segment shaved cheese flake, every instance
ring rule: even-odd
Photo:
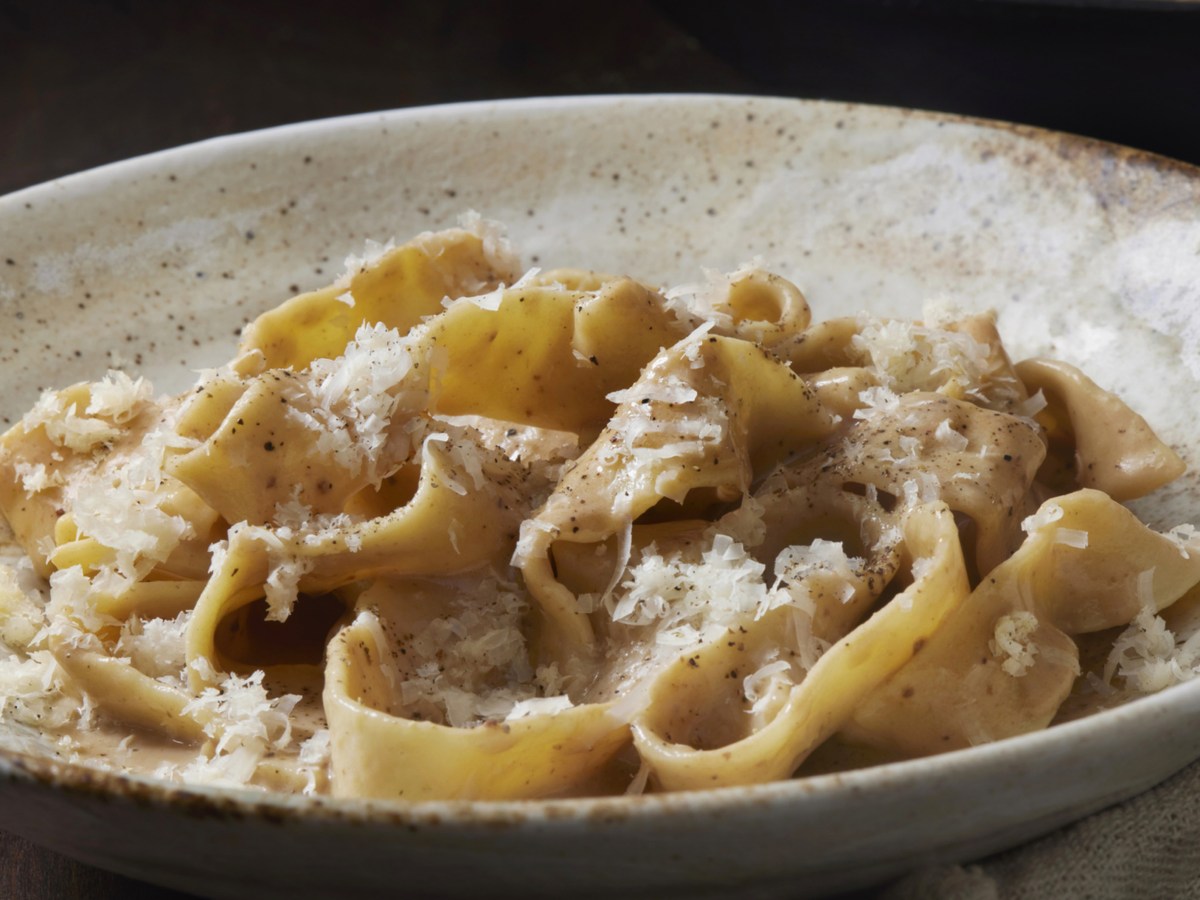
[[[1153,568],[1140,573],[1137,588],[1144,607],[1115,642],[1104,667],[1103,683],[1110,686],[1114,678],[1120,678],[1127,689],[1140,693],[1150,693],[1191,680],[1200,674],[1200,628],[1176,635],[1155,611],[1156,607],[1153,592]]]
[[[79,453],[86,453],[99,446],[110,444],[123,434],[121,428],[102,419],[78,416],[76,404],[72,404],[64,410],[62,415],[42,423],[48,439],[53,443]]]
[[[126,372],[113,370],[108,372],[103,380],[90,384],[90,401],[85,411],[88,416],[102,416],[119,425],[124,424],[134,417],[153,396],[153,390],[149,382],[142,378],[132,379]]]
[[[1189,523],[1183,523],[1172,528],[1164,535],[1175,543],[1184,559],[1190,559],[1193,552],[1200,552],[1200,533],[1195,526]]]
[[[366,466],[373,482],[380,479],[377,470],[383,463],[381,456],[387,444],[392,419],[399,408],[420,408],[425,394],[425,370],[420,365],[427,353],[422,342],[424,331],[419,325],[404,336],[380,323],[363,323],[339,358],[314,360],[299,381],[287,415],[317,432],[315,450],[354,476]]]
[[[1031,535],[1045,528],[1062,519],[1064,512],[1061,506],[1051,500],[1042,505],[1036,513],[1025,518],[1021,524],[1022,530]]]
[[[1078,549],[1087,549],[1089,542],[1089,536],[1086,530],[1062,528],[1055,528],[1054,537],[1055,544],[1063,544]]]
[[[900,404],[900,396],[887,387],[879,386],[873,386],[859,393],[858,397],[862,407],[854,411],[853,416],[857,420],[871,421],[882,415],[893,415],[898,412]]]
[[[727,301],[732,286],[743,270],[727,274],[711,268],[702,268],[704,282],[680,285],[665,291],[666,307],[684,322],[694,322],[727,331],[733,330],[735,322]],[[745,265],[743,269],[753,268]]]
[[[114,619],[96,613],[92,606],[93,583],[78,565],[53,571],[50,576],[50,596],[46,616],[48,633],[80,640],[88,636],[80,633],[79,629],[93,634],[108,625],[116,624]]]
[[[898,465],[910,465],[919,462],[921,445],[919,440],[915,437],[908,435],[900,435],[896,441],[903,455],[901,458],[892,461]]]
[[[922,306],[922,318],[925,325],[931,328],[941,329],[965,318],[969,314],[960,302],[945,294],[938,294],[927,299]]]
[[[1013,414],[1020,418],[1027,420],[1036,426],[1037,424],[1034,418],[1037,414],[1046,408],[1048,404],[1042,390],[1040,388],[1035,394],[1017,404],[1013,410]]]
[[[144,575],[153,564],[163,562],[184,538],[193,536],[192,526],[180,516],[168,514],[161,509],[162,496],[155,491],[118,484],[105,489],[99,485],[87,485],[72,492],[71,511],[80,533],[93,538],[116,553],[115,567],[122,576],[132,579]]]
[[[254,776],[266,753],[254,747],[240,745],[229,752],[208,757],[201,755],[185,766],[163,762],[154,773],[154,777],[163,780],[187,784],[238,787],[248,784]]]
[[[41,426],[51,443],[79,453],[87,453],[102,445],[109,445],[123,434],[122,427],[138,414],[151,402],[152,388],[144,378],[132,379],[123,372],[111,369],[103,380],[89,384],[89,402],[81,414],[77,403],[66,405],[60,393],[45,391],[33,408],[22,420],[22,427],[28,433]]]
[[[284,558],[272,562],[269,574],[264,585],[265,598],[268,609],[265,617],[267,621],[283,622],[289,618],[298,596],[300,578],[312,570],[315,563],[312,558]]]
[[[886,387],[898,392],[943,390],[957,395],[979,390],[989,366],[988,348],[967,334],[908,321],[862,317],[859,331],[851,340],[851,347],[859,352]]]
[[[928,471],[919,471],[914,473],[914,477],[904,481],[901,486],[904,502],[908,506],[937,503],[941,498],[941,485],[936,475]]]
[[[935,440],[942,445],[956,452],[964,452],[968,448],[969,440],[966,436],[953,428],[949,419],[944,419],[939,424],[934,433]]]
[[[348,254],[344,261],[344,273],[339,283],[349,283],[350,279],[374,266],[397,247],[393,238],[389,238],[385,244],[369,238],[365,240],[362,254]]]
[[[46,624],[42,600],[39,592],[27,589],[17,569],[0,563],[0,643],[15,649],[24,649],[29,647]]]
[[[29,494],[35,494],[64,484],[63,473],[56,471],[48,473],[44,463],[31,464],[24,462],[17,462],[14,466],[14,472],[20,481],[23,490]]]
[[[779,683],[791,684],[791,663],[781,658],[765,664],[743,680],[743,693],[747,701],[751,704],[747,712],[751,714],[760,713],[765,707],[770,698],[774,685]]]
[[[301,743],[298,755],[298,759],[301,763],[311,765],[319,765],[328,762],[330,756],[331,736],[329,729],[323,728],[317,730],[312,736]]]
[[[272,698],[263,686],[264,672],[259,669],[244,678],[230,672],[218,687],[208,687],[184,706],[183,714],[202,713],[205,720],[204,732],[216,740],[214,753],[218,756],[231,754],[240,749],[249,749],[261,757],[269,749],[282,749],[290,744],[292,739],[291,711],[301,699],[298,695],[284,695]]]
[[[496,272],[506,273],[519,271],[519,262],[516,254],[508,239],[506,229],[501,223],[485,218],[474,210],[469,210],[457,218],[459,226],[480,238],[485,257]]]
[[[1001,666],[1004,672],[1013,677],[1021,677],[1027,674],[1029,668],[1034,665],[1040,648],[1032,638],[1038,626],[1037,617],[1030,611],[1017,611],[997,618],[994,628],[994,636],[989,642],[989,649],[995,658],[1002,660]]]
[[[37,650],[24,657],[14,656],[0,659],[0,719],[39,729],[61,729],[80,719],[82,699],[49,650]]]
[[[277,503],[272,520],[277,526],[298,531],[306,530],[314,517],[312,508],[298,500],[302,489],[300,485],[296,485],[291,498],[285,502]]]
[[[301,792],[306,795],[316,794],[319,788],[328,778],[327,771],[331,757],[331,731],[327,728],[321,728],[300,744],[297,759],[306,777],[306,783]]]
[[[458,298],[447,298],[443,302],[443,306],[448,308],[458,303],[469,303],[488,311],[496,311],[500,309],[506,294],[526,288],[533,284],[537,275],[541,272],[540,268],[535,267],[529,269],[516,281],[509,288],[503,281],[494,289],[483,294]]]
[[[570,699],[565,696],[557,696],[553,697],[534,697],[519,701],[513,705],[511,709],[505,717],[505,721],[513,721],[536,715],[551,715],[571,709],[573,705]]]
[[[774,564],[777,579],[793,583],[802,581],[815,575],[830,575],[850,581],[857,577],[856,572],[865,564],[863,559],[847,555],[841,542],[815,538],[810,544],[789,546],[779,553]]]
[[[186,661],[185,641],[187,629],[192,617],[192,610],[186,610],[173,619],[154,618],[143,620],[135,616],[123,624],[116,648],[117,655],[129,658],[137,670],[152,677],[178,677],[185,667]]]

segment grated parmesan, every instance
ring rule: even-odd
[[[942,419],[934,433],[934,439],[944,446],[956,452],[965,452],[968,448],[970,443],[968,437],[953,428],[949,419]]]
[[[1065,513],[1062,507],[1052,501],[1048,501],[1041,506],[1037,512],[1023,519],[1021,526],[1022,530],[1031,535],[1045,528],[1062,519]]]
[[[777,684],[792,684],[791,673],[791,663],[783,659],[776,659],[765,664],[743,680],[743,693],[750,706],[746,712],[757,715],[763,711],[771,697],[772,688]]]
[[[1034,664],[1039,651],[1039,645],[1032,638],[1038,627],[1038,618],[1030,611],[1017,611],[1002,616],[995,622],[993,638],[989,642],[989,648],[993,656],[1002,661],[1001,666],[1004,672],[1013,677],[1023,677]]]
[[[116,646],[116,655],[128,658],[136,669],[154,678],[177,678],[186,666],[186,652],[185,641],[187,629],[193,614],[192,610],[186,610],[173,619],[152,618],[144,620],[135,616],[123,624]]]
[[[1062,544],[1077,549],[1086,549],[1089,544],[1089,535],[1086,530],[1062,528],[1055,528],[1054,535],[1054,540],[1056,544]]]
[[[1110,686],[1114,678],[1120,678],[1127,689],[1140,693],[1152,693],[1194,679],[1200,672],[1200,630],[1177,635],[1171,631],[1163,618],[1155,613],[1153,605],[1146,605],[1116,640],[1106,662],[1103,677],[1103,683]]]
[[[885,387],[897,392],[918,390],[941,391],[956,395],[979,393],[990,365],[988,348],[964,333],[926,326],[909,321],[862,317],[858,333],[851,340],[851,347],[858,351]]]

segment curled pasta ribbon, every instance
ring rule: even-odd
[[[755,721],[744,692],[742,676],[754,671],[784,630],[778,620],[791,610],[778,608],[742,635],[740,628],[676,661],[655,678],[646,710],[632,722],[635,744],[658,786],[670,791],[765,782],[789,777],[808,754],[845,724],[859,703],[914,655],[970,592],[953,514],[942,504],[913,509],[903,522],[904,542],[908,556],[931,561],[913,576],[913,583],[827,651],[797,684],[777,683],[768,694],[769,720]]]
[[[184,433],[204,440],[199,447],[168,460],[167,470],[194,489],[229,522],[268,523],[278,505],[297,500],[318,513],[341,513],[348,498],[399,464],[410,450],[407,424],[425,412],[449,416],[470,415],[584,435],[587,440],[601,429],[614,408],[605,395],[630,383],[661,346],[681,336],[683,327],[664,307],[661,296],[629,280],[618,279],[589,294],[536,285],[497,291],[494,301],[462,300],[406,337],[375,332],[348,349],[342,365],[373,379],[378,371],[393,371],[373,390],[372,417],[361,423],[344,400],[329,401],[354,387],[349,383],[335,391],[338,367],[317,363],[301,373],[274,368],[243,381],[239,390],[227,374],[218,377],[211,397],[201,392],[184,413],[180,426]],[[378,446],[364,457],[354,446],[364,425],[383,424]]]
[[[596,543],[625,532],[628,524],[663,500],[682,505],[692,493],[707,498],[708,503],[732,501],[749,491],[754,478],[833,432],[837,419],[821,407],[812,390],[783,364],[748,342],[698,334],[660,353],[632,386],[619,394],[620,404],[608,427],[567,471],[547,501],[523,527],[515,558],[531,593],[557,629],[558,644],[553,654],[586,654],[593,641],[592,628],[573,595],[553,575],[550,550],[555,542]],[[630,547],[626,541],[616,574],[624,567]]]
[[[98,646],[81,645],[70,640],[53,639],[51,648],[59,664],[106,714],[130,724],[164,734],[181,741],[204,741],[206,719],[184,711],[191,697],[179,688],[162,682],[139,671],[126,659],[110,655]]]
[[[401,689],[406,679],[416,674],[402,648],[444,607],[445,589],[431,597],[413,582],[382,590],[379,583],[360,598],[354,620],[338,632],[329,645],[324,704],[331,734],[333,784],[335,796],[399,798],[407,800],[540,798],[575,793],[596,777],[629,740],[629,727],[608,712],[609,704],[571,705],[568,701],[541,712],[536,705],[523,716],[486,720],[472,727],[457,727],[422,716]],[[486,634],[461,637],[488,640]]]
[[[348,498],[368,485],[377,476],[373,468],[364,466],[358,456],[340,457],[335,449],[324,449],[319,422],[311,417],[317,404],[303,379],[287,370],[273,369],[250,381],[217,428],[199,447],[167,460],[167,470],[198,493],[230,523],[266,524],[274,518],[278,506],[295,500],[319,514],[341,513]]]
[[[631,383],[662,346],[676,342],[687,329],[665,308],[662,296],[627,278],[604,282],[595,291],[569,291],[556,286],[513,287],[502,293],[494,310],[469,299],[456,302],[431,328],[431,410],[448,415],[470,414],[579,434],[583,443],[591,440],[612,415],[613,405],[606,395]]]
[[[628,743],[627,726],[615,726],[602,708],[592,704],[550,714],[529,716],[511,723],[488,723],[472,729],[461,729],[385,716],[356,699],[374,680],[364,658],[375,646],[355,629],[339,633],[331,645],[324,701],[331,732],[334,796],[403,799],[407,800],[450,799],[500,800],[544,798],[572,793],[623,746]]]
[[[1101,492],[1087,489],[1047,501],[1028,540],[1008,559],[983,578],[968,600],[927,640],[921,652],[864,700],[843,732],[848,740],[888,749],[902,755],[925,755],[1016,735],[1048,726],[1079,674],[1079,653],[1071,636],[1127,624],[1145,605],[1155,611],[1171,605],[1200,581],[1200,557],[1182,553],[1176,543],[1141,524],[1132,513]]]
[[[308,534],[287,534],[263,528],[238,526],[230,530],[228,545],[197,603],[187,634],[188,662],[205,659],[221,671],[229,668],[216,651],[216,632],[223,619],[242,607],[270,594],[266,588],[273,580],[287,596],[281,603],[293,603],[298,592],[320,594],[361,579],[384,575],[453,574],[504,561],[515,539],[518,524],[528,510],[522,470],[515,464],[492,458],[475,474],[488,482],[469,489],[473,476],[445,443],[430,440],[423,444],[418,488],[406,504],[385,515],[363,521],[340,522]],[[194,688],[203,684],[194,665],[189,671]],[[274,618],[286,619],[291,607],[276,607]]]
[[[363,323],[380,324],[405,334],[427,316],[441,313],[443,298],[479,293],[516,280],[515,259],[490,249],[481,235],[465,229],[452,229],[434,234],[424,234],[403,245],[382,253],[377,260],[359,262],[346,279],[321,290],[302,294],[261,315],[245,329],[239,347],[242,367],[287,368],[299,371],[316,359],[338,357]]]
[[[902,563],[902,534],[899,526],[907,512],[907,506],[888,511],[877,500],[843,489],[824,473],[807,470],[803,476],[793,469],[783,471],[768,479],[755,494],[755,501],[762,507],[763,539],[753,546],[757,558],[776,561],[787,547],[810,545],[816,539],[838,541],[848,556],[864,560],[859,570],[844,573],[825,591],[819,582],[806,590],[812,604],[808,629],[816,639],[830,645],[848,634],[861,620],[896,577]],[[777,569],[775,577],[786,580],[787,573]]]
[[[795,338],[810,325],[811,312],[806,300],[797,286],[778,275],[750,266],[745,266],[719,279],[723,288],[713,300],[714,311],[727,315],[731,323],[727,325],[719,319],[714,326],[714,332],[752,342],[773,351]]]
[[[1031,390],[1044,392],[1047,407],[1036,416],[1045,431],[1051,452],[1041,478],[1061,489],[1068,490],[1076,486],[1101,490],[1117,501],[1126,501],[1141,497],[1179,477],[1185,470],[1184,461],[1155,435],[1144,419],[1113,394],[1104,390],[1076,368],[1060,360],[1029,359],[1017,364],[1017,373]]]
[[[802,485],[818,480],[832,490],[872,491],[887,505],[942,499],[955,512],[970,518],[971,530],[965,537],[971,547],[970,563],[985,572],[1007,557],[1022,540],[1021,519],[1034,510],[1029,492],[1046,450],[1035,428],[1019,419],[934,393],[912,392],[891,399],[878,408],[862,411],[847,435],[824,446],[825,452],[781,470],[779,479],[784,486]],[[775,507],[787,508],[786,495],[775,499]]]

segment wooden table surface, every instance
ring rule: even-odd
[[[610,0],[602,5],[546,2],[472,3],[454,0],[431,3],[342,0],[333,4],[220,0],[189,4],[144,0],[0,0],[0,194],[99,164],[212,136],[328,116],[430,103],[535,95],[674,91],[779,94],[915,106],[1026,122],[1123,142],[1200,164],[1200,117],[1196,99],[1200,76],[1200,17],[1193,11],[1163,12],[1156,3],[1108,3],[983,0],[962,3],[864,0],[700,4],[678,0]],[[0,835],[0,897],[15,900],[58,898],[180,898],[186,896],[79,864],[12,836]]]

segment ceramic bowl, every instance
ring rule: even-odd
[[[1,416],[6,427],[46,388],[97,376],[114,363],[148,374],[162,391],[184,388],[196,368],[223,362],[242,323],[294,293],[329,283],[363,243],[450,225],[467,209],[506,223],[527,264],[586,266],[670,284],[697,280],[702,266],[729,270],[754,256],[803,287],[818,317],[867,311],[916,317],[928,297],[948,294],[968,309],[994,308],[1014,356],[1048,353],[1079,365],[1134,406],[1196,467],[1200,430],[1190,410],[1200,374],[1200,171],[1164,159],[1063,134],[886,108],[741,97],[643,96],[529,100],[414,109],[311,123],[205,142],[68,177],[0,199]],[[225,897],[372,896],[406,891],[419,896],[739,895],[796,897],[877,882],[925,861],[967,859],[1013,845],[1149,787],[1200,755],[1200,683],[1191,683],[1090,718],[1020,738],[928,759],[764,786],[656,796],[524,803],[392,803],[316,800],[231,790],[183,789],[48,761],[37,754],[38,740],[1,727],[0,826],[87,862],[197,894]],[[1193,474],[1137,506],[1142,517],[1160,528],[1190,520],[1200,504],[1200,486]]]

